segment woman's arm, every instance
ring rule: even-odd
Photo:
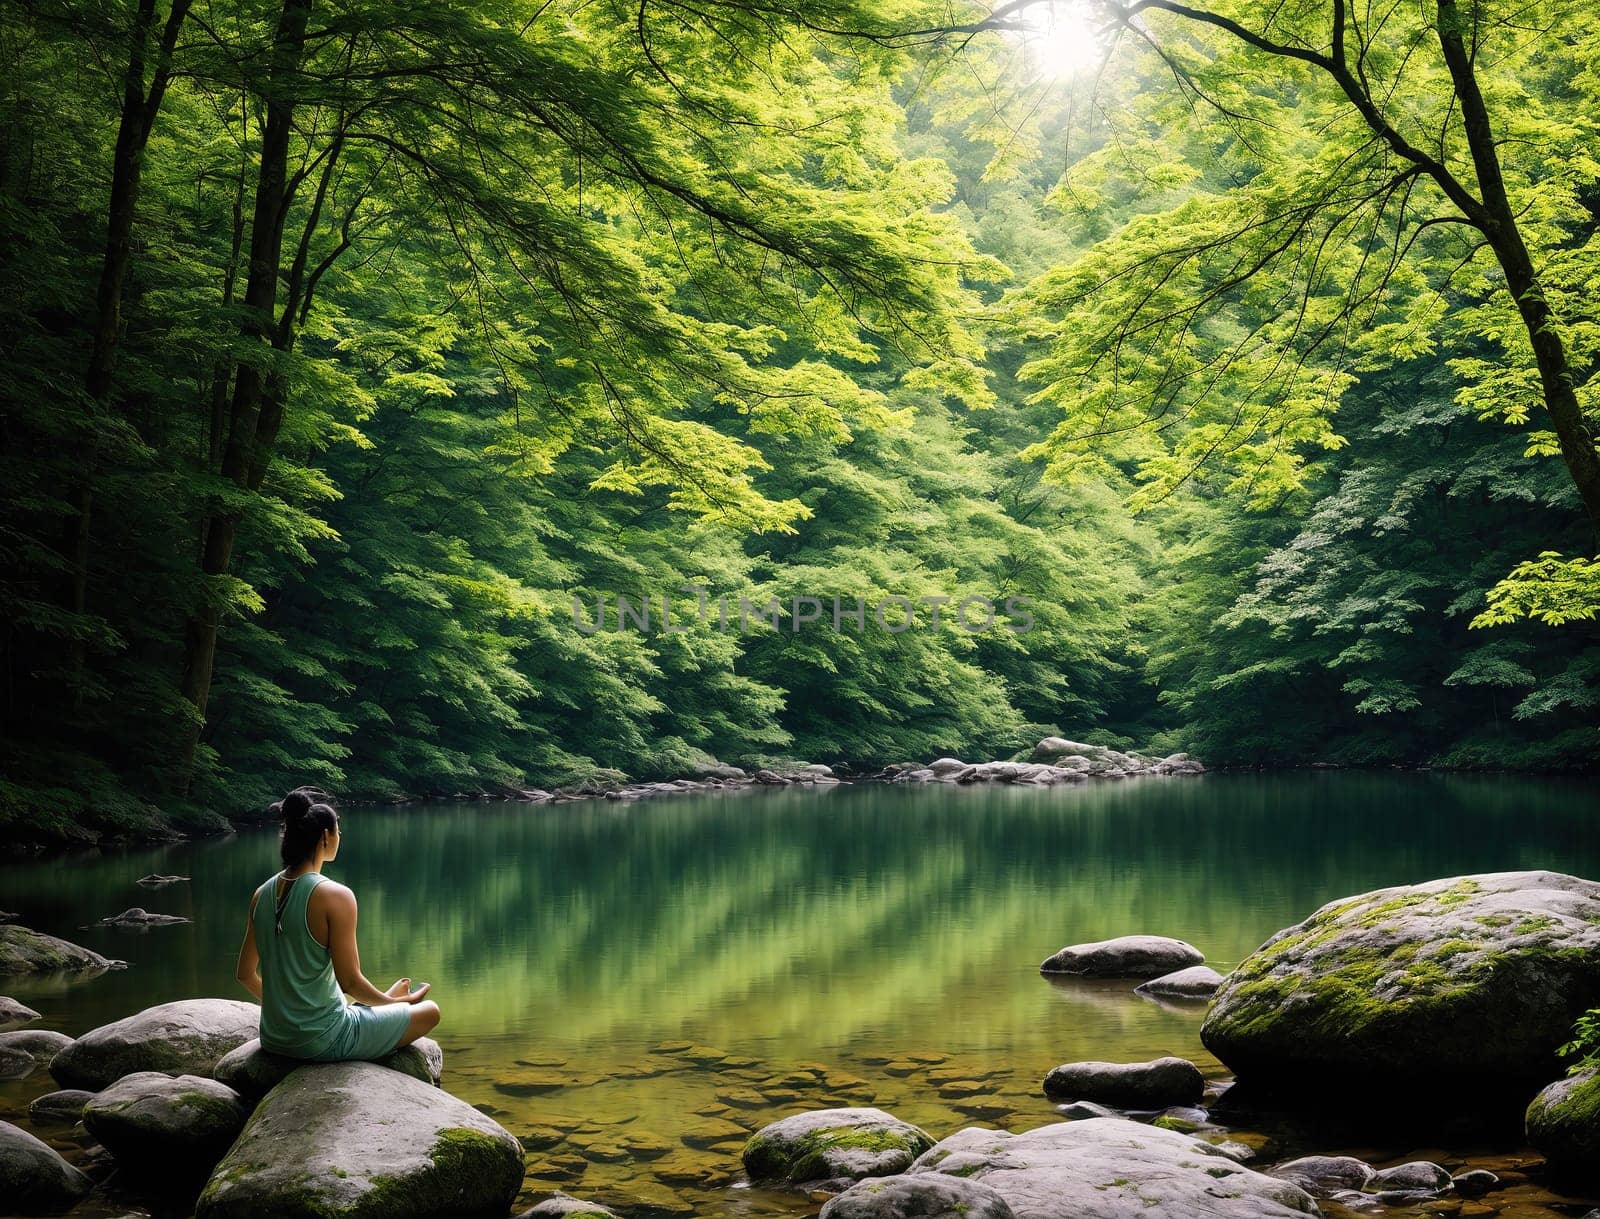
[[[253,918],[258,895],[252,897],[246,932],[240,952],[236,969],[236,978],[259,1002],[262,997],[262,984],[259,972],[259,954],[253,930]]]
[[[356,938],[357,904],[353,892],[343,885],[325,883],[317,887],[317,895],[325,893],[329,934],[328,946],[335,974],[341,989],[354,1000],[372,1006],[412,1002],[414,998],[409,994],[392,995],[379,990],[361,972]]]

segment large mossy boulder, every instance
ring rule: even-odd
[[[308,1065],[306,1061],[262,1050],[259,1038],[252,1039],[219,1059],[212,1073],[215,1079],[238,1092],[247,1104],[254,1105],[296,1069]],[[443,1050],[433,1039],[424,1037],[376,1061],[378,1065],[401,1072],[435,1086],[442,1082]]]
[[[1048,1125],[1020,1134],[969,1127],[946,1138],[916,1161],[909,1175],[934,1172],[979,1182],[1000,1194],[1017,1219],[1133,1219],[1150,1215],[1189,1219],[1283,1219],[1320,1213],[1311,1197],[1298,1186],[1247,1169],[1216,1148],[1187,1135],[1116,1118],[1093,1118]]]
[[[1544,1088],[1529,1105],[1526,1114],[1527,1139],[1558,1171],[1569,1172],[1577,1170],[1600,1179],[1600,1071],[1589,1070],[1564,1078]]]
[[[149,1071],[210,1077],[220,1058],[258,1035],[259,1008],[253,1003],[206,997],[164,1003],[85,1034],[55,1056],[49,1070],[62,1087],[99,1091],[126,1075]]]
[[[1015,1219],[1014,1213],[999,1192],[981,1182],[939,1173],[920,1173],[886,1178],[866,1178],[828,1201],[821,1210],[818,1219],[982,1219]]]
[[[432,1085],[372,1062],[310,1064],[295,1071],[266,1096],[213,1174],[196,1204],[196,1219],[421,1219],[448,1214],[455,1219],[504,1219],[521,1185],[524,1172],[523,1151],[515,1138],[486,1115]]]
[[[750,1136],[741,1155],[747,1172],[753,1180],[794,1184],[815,1181],[854,1181],[869,1176],[884,1176],[901,1172],[934,1143],[925,1131],[877,1108],[837,1108],[800,1113],[771,1123]]]
[[[0,1121],[0,1202],[8,1214],[29,1216],[59,1214],[70,1209],[93,1189],[90,1180],[40,1140],[8,1122]]]
[[[227,1151],[245,1124],[249,1112],[236,1091],[213,1080],[190,1075],[173,1077],[160,1072],[141,1072],[123,1077],[85,1103],[82,1119],[87,1130],[117,1159],[120,1167],[132,1176],[179,1172],[202,1179]]]
[[[1201,1028],[1202,1042],[1242,1080],[1276,1090],[1427,1088],[1435,1094],[1474,1091],[1528,1091],[1559,1071],[1556,1055],[1578,1015],[1600,1004],[1600,884],[1557,873],[1537,871],[1477,875],[1385,889],[1327,904],[1306,920],[1273,936],[1235,969],[1220,986]]]
[[[12,924],[0,924],[0,974],[65,972],[70,971],[99,971],[118,967],[121,963],[65,940]]]

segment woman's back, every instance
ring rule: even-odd
[[[262,1002],[260,1037],[264,1050],[310,1058],[325,1050],[341,1028],[345,1018],[345,1000],[336,978],[329,949],[315,940],[308,926],[307,908],[313,890],[325,879],[319,872],[307,872],[289,881],[279,915],[279,873],[260,887],[256,895],[253,926],[260,959]]]

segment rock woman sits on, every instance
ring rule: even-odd
[[[432,1031],[441,1018],[437,1004],[425,998],[429,983],[412,990],[409,978],[402,979],[380,992],[361,972],[356,940],[357,902],[350,889],[321,875],[322,865],[335,859],[342,839],[337,811],[313,790],[300,787],[272,808],[284,822],[280,852],[285,868],[255,891],[237,969],[238,981],[261,1001],[259,1036],[264,1050],[292,1057],[322,1061],[378,1059]]]

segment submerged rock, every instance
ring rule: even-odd
[[[8,996],[0,996],[0,1033],[12,1031],[40,1019],[40,1013]]]
[[[180,1172],[192,1176],[204,1176],[222,1158],[244,1125],[249,1112],[236,1091],[213,1080],[190,1075],[171,1076],[158,1072],[142,1072],[125,1076],[87,1101],[82,1116],[86,1129],[117,1158],[120,1167],[134,1175]]]
[[[91,1181],[40,1140],[8,1122],[0,1121],[0,1198],[10,1213],[21,1215],[46,1215],[64,1213],[92,1190]]]
[[[1045,1094],[1053,1098],[1097,1102],[1131,1108],[1150,1109],[1192,1105],[1203,1097],[1205,1084],[1203,1076],[1194,1064],[1182,1058],[1170,1056],[1142,1063],[1081,1062],[1058,1066],[1048,1073],[1043,1084]]]
[[[90,926],[147,927],[166,925],[186,924],[190,922],[186,917],[148,912],[141,907],[132,907],[116,915],[109,916]]]
[[[831,1179],[857,1180],[869,1176],[882,1176],[902,1171],[933,1144],[932,1138],[919,1128],[876,1108],[840,1108],[806,1112],[771,1123],[750,1136],[741,1155],[745,1168],[754,1180],[797,1183]]]
[[[99,971],[120,967],[124,964],[65,940],[12,924],[0,924],[0,974],[69,971]]]
[[[258,1038],[253,1038],[219,1059],[211,1073],[215,1079],[236,1091],[247,1104],[254,1105],[293,1071],[308,1064],[307,1060],[275,1054],[262,1049]],[[376,1064],[438,1086],[442,1077],[443,1051],[435,1040],[424,1037],[377,1060]]]
[[[1165,998],[1203,1000],[1212,997],[1223,981],[1223,976],[1209,966],[1196,965],[1157,977],[1143,983],[1135,988],[1136,993]]]
[[[141,886],[151,888],[165,887],[172,884],[189,881],[191,877],[185,876],[161,874],[150,874],[139,879],[136,883]]]
[[[51,1065],[51,1073],[63,1087],[77,1087],[97,1091],[126,1075],[144,1071],[211,1076],[218,1059],[256,1036],[260,1009],[254,1004],[236,1000],[205,998],[174,1001],[156,1006],[88,1032],[58,1054]]]
[[[1526,1112],[1526,1131],[1529,1142],[1557,1168],[1563,1170],[1579,1169],[1594,1175],[1600,1162],[1600,1071],[1590,1070],[1567,1077],[1547,1086],[1533,1099]]]
[[[1001,1196],[1018,1219],[1129,1219],[1136,1216],[1170,1216],[1185,1219],[1282,1219],[1319,1213],[1311,1197],[1296,1185],[1249,1170],[1202,1141],[1184,1135],[1114,1118],[1050,1124],[1019,1135],[970,1127],[948,1137],[918,1159],[909,1174],[936,1172],[983,1183]]]
[[[207,1184],[196,1206],[196,1219],[281,1219],[288,1216],[316,1216],[320,1219],[422,1219],[445,1214],[465,1219],[497,1219],[506,1215],[524,1179],[523,1152],[516,1139],[493,1120],[443,1090],[372,1062],[311,1063],[292,1074],[263,1100]]]
[[[1371,1085],[1390,1093],[1429,1087],[1437,1094],[1521,1090],[1557,1073],[1556,1049],[1567,1041],[1576,1016],[1600,1004],[1600,884],[1557,873],[1536,871],[1477,875],[1385,889],[1327,904],[1306,920],[1273,936],[1225,978],[1202,1025],[1202,1042],[1243,1080],[1299,1092],[1318,1085],[1349,1095]]]
[[[985,1219],[1015,1219],[1012,1209],[997,1191],[981,1182],[938,1173],[921,1173],[884,1178],[872,1177],[864,1179],[830,1200],[823,1207],[817,1219]]]
[[[1149,935],[1132,935],[1102,941],[1071,945],[1061,949],[1041,964],[1041,972],[1093,976],[1154,978],[1203,963],[1204,955],[1185,941]]]

